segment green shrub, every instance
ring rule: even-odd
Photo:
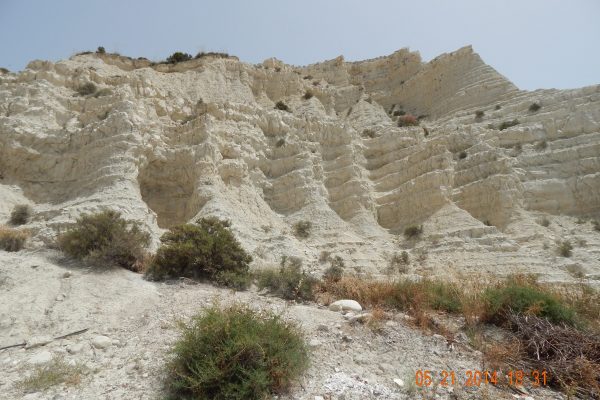
[[[72,228],[58,237],[59,248],[68,255],[77,259],[82,259],[97,265],[105,264],[118,266],[139,272],[146,255],[146,248],[150,242],[150,235],[142,231],[137,223],[123,219],[119,212],[109,210],[94,214],[85,214],[79,217]]]
[[[96,53],[101,54],[105,54],[106,52],[104,47],[103,46],[99,46],[97,49]]]
[[[395,110],[392,115],[395,116],[402,116],[406,114],[407,113],[403,110]]]
[[[541,109],[541,105],[539,103],[535,102],[529,106],[529,111],[532,112],[536,112]]]
[[[314,96],[312,92],[307,90],[303,96],[303,99],[308,100],[312,98]]]
[[[0,249],[5,251],[14,252],[21,250],[23,248],[26,241],[29,236],[28,230],[17,229],[6,227],[0,225]]]
[[[300,238],[309,238],[312,227],[312,223],[309,221],[304,220],[296,223],[293,225],[295,237],[296,236]]]
[[[418,238],[422,233],[423,231],[422,226],[412,225],[405,228],[404,233],[405,238],[408,239]]]
[[[318,280],[314,277],[306,273],[302,270],[301,262],[300,258],[283,256],[279,268],[274,268],[264,269],[256,273],[257,281],[257,285],[261,290],[266,288],[271,293],[279,297],[289,300],[296,300],[309,301],[314,299],[314,293]]]
[[[3,67],[0,67],[0,73],[5,74],[11,73],[9,72],[11,71]]]
[[[244,306],[236,305],[223,309],[215,305],[194,316],[189,324],[181,326],[182,337],[176,342],[172,351],[174,357],[168,367],[168,383],[174,398],[228,400],[261,400],[287,391],[293,383],[306,369],[309,361],[307,346],[298,327],[273,314],[254,311]]]
[[[463,152],[462,150],[459,154],[459,159],[463,159],[467,158],[467,152],[463,150]]]
[[[596,220],[593,220],[592,223],[595,231],[599,231],[600,233],[600,221]]]
[[[496,105],[495,108],[495,110],[500,110],[501,108],[501,106],[500,105]]]
[[[88,82],[78,87],[76,91],[81,96],[85,96],[94,94],[96,92],[97,88],[95,84],[91,82]]]
[[[569,325],[575,325],[577,317],[576,312],[570,307],[562,303],[559,297],[545,290],[532,281],[517,280],[513,278],[494,287],[486,289],[482,295],[486,305],[486,319],[497,324],[503,324],[506,320],[506,313],[510,312],[515,313],[527,313],[547,318],[554,323],[565,323]]]
[[[31,217],[32,209],[29,205],[24,204],[20,204],[15,206],[12,211],[10,217],[10,223],[13,225],[22,225],[27,223]]]
[[[282,111],[291,112],[291,111],[287,105],[282,101],[278,101],[275,105],[275,109],[282,110]]]
[[[275,145],[279,148],[280,147],[284,146],[285,144],[286,143],[284,138],[279,138],[281,139],[278,139]]]
[[[572,254],[573,245],[567,240],[564,241],[560,242],[558,246],[558,250],[559,254],[563,257],[570,257]]]
[[[147,272],[149,278],[158,280],[168,278],[186,277],[196,279],[207,279],[221,285],[241,289],[245,288],[250,283],[249,264],[252,260],[251,256],[247,254],[229,229],[229,222],[210,217],[198,220],[196,224],[184,224],[173,227],[161,237],[161,243]]]
[[[325,280],[338,281],[342,278],[345,266],[342,258],[336,255],[335,257],[330,260],[330,266],[324,271],[323,278]]]
[[[191,55],[187,53],[177,51],[171,55],[166,59],[166,62],[172,64],[176,64],[176,63],[188,61],[192,59]]]
[[[500,124],[498,128],[501,131],[513,126],[520,124],[520,121],[517,119],[515,119],[511,121],[505,121]]]
[[[485,114],[483,110],[477,110],[475,114],[476,119],[481,120],[483,118],[484,114]]]

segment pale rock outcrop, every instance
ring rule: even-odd
[[[410,273],[447,274],[451,271],[482,270],[500,274],[521,271],[545,273],[549,279],[570,279],[564,261],[549,248],[557,240],[585,238],[587,245],[575,250],[573,258],[591,275],[600,273],[600,240],[589,225],[574,224],[578,217],[600,217],[600,85],[570,90],[522,91],[483,62],[470,46],[423,63],[418,53],[406,49],[373,60],[347,62],[342,58],[298,68],[272,58],[257,66],[241,62],[237,58],[206,57],[168,66],[114,55],[83,54],[61,62],[32,61],[24,72],[0,74],[0,219],[6,220],[15,204],[28,203],[35,211],[27,227],[34,235],[29,247],[53,242],[56,235],[82,213],[111,208],[140,223],[152,234],[154,247],[164,229],[210,214],[230,219],[243,245],[254,255],[256,268],[277,263],[282,255],[302,257],[306,269],[318,273],[328,266],[318,259],[323,250],[341,256],[348,271],[383,274],[397,251],[407,250],[411,256]],[[291,225],[303,219],[314,223],[309,239],[293,237]],[[421,117],[420,127],[397,127],[398,115],[405,111]],[[409,225],[424,225],[420,241],[405,240],[402,233]],[[91,81],[100,90],[95,95],[79,96],[75,90]],[[558,221],[546,228],[536,222],[543,215]],[[516,119],[520,124],[499,131],[499,124]],[[290,112],[274,109],[279,100],[290,106]],[[543,107],[535,112],[528,109],[534,101]]]

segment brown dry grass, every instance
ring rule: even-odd
[[[20,250],[23,248],[26,241],[29,236],[29,231],[22,229],[18,229],[12,228],[5,226],[0,225],[0,249],[11,252],[15,252]]]

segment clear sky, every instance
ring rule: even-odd
[[[0,65],[14,71],[23,69],[32,59],[60,60],[82,50],[94,50],[100,45],[111,51],[134,57],[142,56],[155,60],[163,59],[177,49],[194,54],[199,51],[225,51],[247,62],[258,63],[269,57],[276,57],[290,64],[303,65],[344,55],[347,60],[360,60],[389,54],[402,47],[418,50],[426,61],[469,44],[492,66],[522,89],[553,88],[573,88],[600,83],[600,0],[414,0],[410,1],[390,0],[220,0],[216,1],[184,0],[0,0]]]

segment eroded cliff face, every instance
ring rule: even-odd
[[[229,219],[243,244],[254,255],[256,267],[278,262],[282,254],[302,257],[307,270],[320,271],[327,266],[318,259],[323,250],[342,257],[348,269],[383,275],[395,253],[406,249],[411,255],[410,273],[488,272],[503,274],[517,271],[542,273],[549,279],[569,279],[567,271],[574,263],[591,275],[600,274],[600,237],[589,223],[575,224],[577,217],[600,217],[600,85],[573,90],[520,91],[467,47],[424,64],[417,53],[401,50],[385,58],[349,63],[341,58],[304,67],[292,67],[272,58],[257,66],[234,59],[209,57],[173,65],[157,65],[114,55],[82,55],[56,63],[35,60],[21,73],[0,75],[0,219],[6,219],[13,205],[28,201],[36,212],[28,227],[34,234],[33,246],[49,241],[81,213],[110,208],[144,224],[156,241],[165,228],[210,214]],[[314,223],[310,238],[299,240],[292,235],[292,224],[303,219]],[[556,258],[555,241],[571,239],[576,247],[572,259]],[[402,111],[423,117],[419,127],[397,127],[397,117]],[[424,235],[419,241],[406,241],[401,232],[411,224],[423,225]],[[97,95],[79,96],[75,90],[89,81],[98,87]],[[521,123],[503,130],[496,129],[503,122],[517,119]],[[279,100],[288,105],[291,112],[274,109]],[[542,216],[552,221],[548,228],[537,223]],[[543,107],[536,112],[528,110],[535,101]]]

